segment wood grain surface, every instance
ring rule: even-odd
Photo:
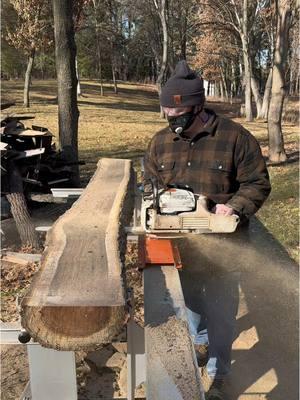
[[[92,349],[111,340],[120,330],[125,318],[125,303],[124,282],[122,277],[126,238],[123,228],[130,221],[133,200],[131,161],[118,159],[101,159],[98,163],[98,167],[93,177],[81,196],[68,211],[59,218],[48,233],[45,250],[42,256],[41,267],[21,305],[22,326],[40,343],[44,346],[63,350]]]

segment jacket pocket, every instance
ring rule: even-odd
[[[172,179],[174,178],[175,170],[175,161],[171,161],[165,162],[163,161],[159,163],[158,168],[158,174],[161,181],[161,182],[164,186],[169,184],[172,183]]]
[[[210,161],[206,166],[207,168],[208,180],[214,193],[229,193],[232,186],[235,180],[234,176],[234,172],[232,169],[232,163],[227,161],[221,160]]]

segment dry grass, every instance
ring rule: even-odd
[[[159,118],[159,106],[156,92],[154,87],[149,85],[127,84],[123,83],[119,85],[119,95],[114,94],[112,85],[106,84],[103,97],[100,96],[100,85],[95,81],[83,81],[82,86],[83,97],[79,99],[80,118],[79,125],[79,138],[80,158],[86,161],[86,165],[80,169],[84,185],[91,176],[100,157],[132,158],[138,165],[138,160],[143,154],[150,139],[155,132],[165,126],[165,121]],[[298,260],[298,168],[297,157],[299,128],[293,122],[284,122],[283,128],[287,152],[290,156],[290,163],[279,166],[273,166],[269,168],[273,189],[270,197],[258,214],[259,217],[278,240],[283,244],[294,259]],[[17,105],[8,111],[20,114],[31,114],[35,116],[35,121],[25,121],[29,127],[32,123],[43,126],[47,126],[57,137],[58,131],[57,120],[56,85],[55,81],[34,81],[32,87],[32,104],[29,111],[21,107],[23,83],[19,82],[3,82],[2,86],[3,98],[17,100]],[[225,104],[214,102],[208,105],[221,114],[224,114],[242,124],[254,134],[260,142],[264,152],[267,152],[267,124],[263,121],[256,121],[252,123],[247,123],[242,119],[237,117],[239,104]],[[288,114],[298,117],[299,102],[294,100],[289,103]]]

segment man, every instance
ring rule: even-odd
[[[228,119],[217,116],[212,110],[204,108],[205,99],[203,81],[195,72],[191,70],[185,61],[180,61],[177,65],[173,75],[162,89],[160,103],[170,125],[156,134],[151,141],[145,156],[145,171],[144,180],[146,186],[148,179],[155,177],[161,187],[175,185],[192,189],[195,193],[204,195],[208,198],[210,211],[225,215],[238,214],[243,223],[260,208],[268,196],[271,189],[267,169],[259,145],[254,137],[240,125]],[[191,296],[206,305],[201,308],[204,313],[208,332],[208,356],[207,371],[210,378],[208,399],[222,399],[222,389],[223,380],[229,372],[231,360],[230,355],[234,332],[232,324],[224,323],[223,342],[220,338],[220,330],[217,325],[220,318],[220,312],[211,312],[207,299],[208,295],[204,298],[201,292],[205,292],[205,288]],[[210,282],[206,285],[215,296],[220,292],[221,285],[217,291]],[[186,293],[183,285],[184,296],[190,298],[190,293]],[[202,333],[206,327],[202,325]],[[191,275],[187,280],[192,281]]]

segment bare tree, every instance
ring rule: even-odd
[[[16,48],[22,50],[28,58],[27,67],[25,75],[24,92],[24,106],[29,108],[30,104],[29,97],[31,78],[36,52],[41,49],[47,49],[53,44],[53,35],[49,17],[50,13],[49,4],[48,0],[29,0],[25,1],[19,0],[9,0],[14,9],[18,17],[18,24],[7,31],[7,38],[10,44]]]
[[[9,191],[6,196],[10,204],[11,212],[15,221],[17,230],[19,234],[22,245],[27,247],[28,246],[38,249],[40,246],[39,242],[39,238],[32,221],[29,213],[25,196],[23,190],[23,183],[21,174],[18,167],[13,161],[9,161],[7,166],[9,187]]]
[[[284,97],[286,92],[285,83],[285,75],[287,59],[288,47],[286,44],[289,42],[289,32],[291,21],[291,0],[276,0],[277,14],[277,27],[273,66],[272,81],[271,97],[268,115],[269,156],[270,161],[275,162],[281,162],[286,160],[286,154],[284,148],[284,143],[281,124]]]
[[[58,87],[58,109],[59,129],[60,145],[66,157],[73,165],[73,185],[79,185],[79,171],[77,163],[78,159],[78,123],[79,113],[77,105],[77,88],[76,65],[76,48],[74,36],[73,9],[73,0],[53,0],[54,29],[55,33],[55,48],[56,64]]]
[[[270,102],[271,95],[272,81],[272,67],[269,72],[265,87],[263,99],[261,114],[261,118],[267,119],[269,106]]]
[[[160,70],[158,74],[157,83],[156,81],[157,84],[159,95],[161,94],[162,83],[165,75],[167,63],[168,55],[168,35],[166,17],[166,0],[153,0],[156,9],[159,15],[162,27],[163,37],[162,61],[160,65]],[[161,117],[164,117],[164,114],[161,107]]]

